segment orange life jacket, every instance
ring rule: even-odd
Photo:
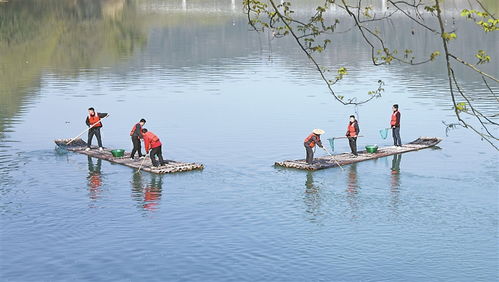
[[[347,131],[348,130],[349,137],[356,137],[357,135],[356,129],[355,128],[355,124],[358,122],[354,121],[356,122],[349,123],[348,127]]]
[[[101,178],[99,174],[93,174],[90,176],[89,183],[90,187],[93,189],[95,189],[101,186],[102,184]]]
[[[95,113],[94,116],[89,115],[88,117],[90,125],[91,127],[94,123],[95,125],[93,127],[93,128],[102,127],[102,123],[99,121],[101,120],[99,116],[98,117],[98,113]],[[96,123],[98,124],[95,124]]]
[[[140,127],[139,131],[140,130],[142,130],[142,125],[141,127],[140,123],[136,123],[138,124],[135,124],[132,128],[130,132],[130,136],[134,136],[133,135],[136,129],[136,126],[139,125]]]
[[[149,151],[149,148],[154,148],[158,147],[162,145],[159,138],[154,134],[151,132],[149,131],[143,134],[143,135],[145,147],[146,151]]]
[[[316,144],[314,140],[313,142],[312,139],[315,135],[318,139],[317,141],[320,141],[320,136],[317,135],[313,133],[309,135],[304,141],[304,143],[310,143],[307,145],[311,148],[314,148]]]
[[[144,199],[146,201],[154,201],[159,200],[161,195],[157,190],[157,189],[153,187],[151,188],[147,187],[145,188]]]
[[[395,126],[397,123],[397,113],[398,113],[400,112],[396,111],[392,113],[390,125],[393,126]]]

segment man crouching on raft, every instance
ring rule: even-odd
[[[91,149],[91,145],[94,134],[96,136],[100,152],[101,150],[102,152],[103,148],[100,130],[102,126],[101,118],[105,118],[110,114],[106,113],[97,113],[93,107],[88,108],[88,115],[86,119],[86,125],[90,127],[88,131],[88,139],[86,151],[88,151]]]
[[[325,133],[325,131],[321,129],[314,129],[312,133],[304,140],[304,144],[306,151],[306,163],[308,164],[312,164],[313,162],[313,157],[314,153],[312,149],[314,148],[316,144],[321,148],[323,148],[322,141],[321,143],[320,135]]]
[[[162,154],[162,144],[157,136],[151,132],[150,133],[147,129],[143,128],[142,131],[146,154],[150,152],[150,156],[152,163],[154,167],[162,166],[169,163],[164,161]],[[158,156],[159,162],[157,161],[155,156]]]

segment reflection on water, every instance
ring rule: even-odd
[[[321,215],[323,214],[321,210],[322,206],[322,201],[323,201],[321,193],[321,189],[318,185],[314,183],[313,172],[308,171],[306,177],[304,198],[304,202],[306,207],[306,211],[308,218],[311,222],[315,222],[319,221]]]
[[[348,169],[347,180],[347,188],[346,190],[347,196],[346,198],[349,205],[349,209],[351,213],[351,218],[356,220],[359,209],[359,193],[360,188],[358,184],[357,163],[352,163],[354,164],[349,165]]]
[[[342,281],[385,280],[424,280],[430,276],[448,280],[491,281],[496,277],[497,245],[496,157],[478,141],[458,131],[442,141],[442,150],[424,150],[404,155],[404,173],[400,173],[401,155],[344,167],[316,172],[276,171],[270,164],[277,160],[302,158],[302,134],[316,127],[327,129],[327,138],[344,134],[341,120],[356,110],[333,102],[304,55],[291,40],[271,40],[267,35],[250,32],[245,17],[229,0],[152,1],[148,0],[16,0],[0,3],[0,219],[1,230],[0,275],[5,280],[32,281],[54,280],[55,274],[63,280],[101,281],[146,280],[230,281],[316,281],[332,276]],[[452,116],[440,57],[434,64],[411,68],[396,64],[374,69],[357,36],[350,34],[336,39],[336,45],[323,52],[325,64],[331,67],[352,66],[348,77],[336,86],[344,93],[365,94],[380,77],[386,82],[386,93],[380,100],[359,107],[365,136],[358,145],[390,143],[379,138],[378,130],[388,124],[390,104],[399,103],[404,110],[404,141],[421,136],[445,136],[440,121]],[[143,117],[164,137],[168,155],[175,159],[202,162],[207,166],[202,172],[163,176],[132,173],[129,168],[71,153],[53,153],[53,139],[82,132],[84,125],[80,113],[90,105],[111,110],[112,116],[105,124],[104,137],[109,146],[129,148],[129,125]],[[495,44],[498,35],[482,36],[471,31],[456,19],[460,35],[451,45],[466,54]],[[407,38],[388,33],[389,40],[412,49],[412,45],[433,52],[435,45],[421,32]],[[487,103],[483,93],[471,76],[466,87],[476,92],[476,103]],[[348,143],[338,143],[336,152],[348,151]],[[415,24],[410,20],[396,23],[408,29]],[[163,182],[168,182],[168,198],[163,193]],[[102,208],[88,208],[89,202]],[[379,261],[388,267],[380,270]],[[70,237],[60,229],[73,232]]]
[[[147,39],[141,23],[137,21],[136,8],[133,1],[117,0],[66,1],[52,0],[42,1],[28,0],[26,1],[10,1],[0,4],[0,94],[0,138],[2,138],[11,118],[23,110],[29,100],[41,85],[41,77],[47,69],[63,76],[74,76],[81,72],[85,72],[91,69],[114,65],[127,58],[145,45]]]
[[[402,155],[403,154],[397,154],[393,156],[391,170],[391,182],[390,180],[391,186],[390,191],[391,196],[390,205],[394,214],[398,213],[399,202],[400,190],[400,166]]]
[[[402,155],[403,154],[396,154],[393,156],[391,170],[392,180],[391,182],[393,190],[394,189],[398,189],[400,185],[400,166]]]
[[[165,69],[205,65],[216,68],[227,64],[215,62],[213,58],[226,58],[247,57],[257,51],[275,53],[274,57],[281,57],[287,66],[301,76],[318,77],[315,72],[303,73],[303,66],[309,63],[292,41],[274,40],[271,48],[269,38],[249,32],[246,18],[227,1],[188,1],[186,12],[181,1],[140,1],[116,0],[67,1],[51,0],[45,1],[26,0],[22,1],[10,1],[0,4],[0,55],[0,101],[0,138],[4,138],[5,132],[18,114],[35,98],[43,83],[42,75],[49,74],[65,78],[72,78],[91,73],[100,72],[107,74],[113,73],[121,77],[130,76],[153,69]],[[361,52],[358,48],[362,39],[354,32],[347,37],[340,35],[342,45],[324,51],[324,65],[331,66],[346,63],[356,69],[360,62],[369,60],[370,52]],[[427,42],[427,35],[423,32],[407,37],[399,38],[393,30],[392,24],[383,27],[386,31],[387,40],[397,45],[401,49],[417,44],[426,52],[438,48],[434,41]],[[437,76],[445,70],[443,64],[424,64],[420,69],[401,67],[398,71],[426,81],[430,77],[436,77],[434,83],[441,84]],[[458,48],[473,54],[486,46],[496,46],[497,35],[491,35],[480,39],[472,38],[452,43]],[[448,95],[444,92],[424,91],[420,84],[410,83],[419,92],[419,97],[448,100]],[[472,89],[481,98],[474,102],[489,104],[495,112],[497,106],[495,98],[482,89]],[[473,25],[464,25],[458,21],[457,25],[461,31],[460,38],[475,35]],[[414,23],[410,21],[401,21],[396,24],[408,30]],[[299,1],[303,10],[316,7],[307,1]],[[472,87],[477,81],[475,77],[462,77]],[[492,66],[484,65],[485,69],[495,74],[498,70]],[[210,7],[217,11],[230,11],[230,14],[208,12]],[[213,76],[212,81],[220,81],[221,77]],[[352,59],[351,49],[358,51]],[[167,8],[157,11],[159,5]],[[494,55],[494,50],[488,50],[490,54]],[[494,103],[489,103],[492,96]],[[196,79],[186,79],[191,82]]]
[[[98,158],[96,159],[96,163],[94,164],[93,158],[89,156],[88,157],[88,174],[87,179],[88,183],[89,195],[90,199],[95,200],[99,199],[101,197],[101,193],[102,179],[101,172],[102,160]]]
[[[150,211],[154,211],[158,209],[161,198],[163,185],[163,175],[150,174],[146,177],[141,174],[143,173],[133,173],[132,178],[132,198],[138,203],[138,207],[142,210]],[[145,178],[149,181],[143,179]]]

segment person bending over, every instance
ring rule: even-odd
[[[154,167],[162,166],[169,163],[164,161],[162,154],[162,144],[159,138],[153,133],[144,128],[143,127],[142,131],[144,143],[146,151],[146,155],[150,150],[150,156],[152,163]],[[157,155],[159,162],[155,159]]]
[[[312,164],[313,162],[313,154],[314,156],[313,148],[314,148],[316,144],[321,148],[323,148],[322,141],[321,143],[320,135],[325,133],[325,131],[320,129],[314,129],[312,133],[304,140],[304,144],[306,151],[306,163],[308,164]]]

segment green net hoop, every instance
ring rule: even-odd
[[[387,138],[389,129],[387,128],[379,130],[380,135],[382,139],[386,139]]]
[[[336,150],[334,148],[334,138],[329,138],[328,140],[332,151]]]

